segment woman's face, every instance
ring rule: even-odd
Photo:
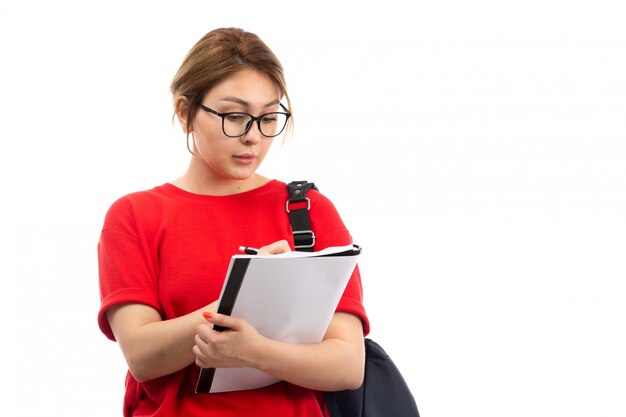
[[[256,121],[246,134],[240,137],[227,137],[222,130],[222,118],[199,108],[192,123],[192,130],[195,140],[195,151],[204,162],[207,174],[214,179],[221,182],[225,180],[245,180],[251,177],[255,172],[265,157],[273,142],[272,138],[265,137],[259,131]],[[201,103],[207,107],[221,113],[230,112],[243,112],[258,116],[266,113],[283,110],[278,106],[281,96],[279,88],[264,74],[253,70],[242,70],[219,83],[207,93]]]

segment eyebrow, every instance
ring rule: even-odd
[[[235,103],[248,107],[250,106],[250,104],[244,100],[241,99],[236,97],[229,96],[227,97],[221,98],[220,101],[234,102]],[[264,107],[269,107],[280,103],[280,100],[276,99],[266,104]]]

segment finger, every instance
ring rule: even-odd
[[[199,336],[204,343],[208,343],[214,336],[214,332],[213,327],[211,324],[207,323],[205,324],[201,324],[196,327],[196,332],[197,336]]]
[[[201,349],[197,344],[193,346],[192,351],[196,358],[195,361],[197,365],[203,367],[202,364],[206,364],[206,356]]]
[[[195,363],[199,366],[205,368],[214,366],[212,360],[214,357],[210,344],[205,344],[196,334],[196,345],[193,346],[192,351],[196,358]]]
[[[210,311],[205,311],[202,313],[204,318],[208,321],[213,317],[215,313]]]
[[[200,347],[201,348],[205,348],[208,344],[208,337],[205,338],[199,333],[195,335],[194,339],[196,346]]]
[[[209,363],[205,362],[202,360],[198,358],[196,358],[195,363],[198,367],[203,368],[210,368],[211,366]]]
[[[195,363],[198,366],[202,368],[206,368],[213,367],[210,365],[212,365],[208,358],[204,355],[202,353],[198,348],[199,347],[195,346],[194,347],[193,351],[196,356]]]
[[[286,240],[280,240],[259,249],[259,254],[266,255],[274,255],[289,252],[292,250]]]
[[[201,349],[198,345],[194,345],[192,349],[193,352],[196,357],[202,360],[204,360],[205,356]]]
[[[213,313],[205,315],[205,319],[209,322],[216,326],[220,326],[230,330],[239,330],[241,326],[241,319],[236,318],[222,314]]]
[[[207,322],[215,325],[216,324],[213,319],[217,313],[216,313],[209,311],[204,311],[203,314],[203,316]],[[211,329],[212,331],[214,327],[211,327]],[[199,329],[200,329],[200,327],[196,328]],[[204,325],[199,325],[202,326]]]

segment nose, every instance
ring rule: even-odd
[[[251,125],[247,132],[243,135],[242,135],[240,139],[242,143],[251,145],[259,143],[262,139],[262,135],[259,128],[257,119],[250,121]]]

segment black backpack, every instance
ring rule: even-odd
[[[420,417],[413,395],[400,372],[383,348],[371,339],[364,338],[366,357],[364,382],[359,389],[324,393],[325,402],[331,417]],[[288,184],[288,192],[289,198],[286,204],[286,211],[288,212],[294,237],[294,245],[296,250],[305,251],[313,251],[315,243],[315,233],[311,230],[309,217],[310,201],[305,195],[309,189],[317,189],[314,184],[306,181],[296,181]]]

